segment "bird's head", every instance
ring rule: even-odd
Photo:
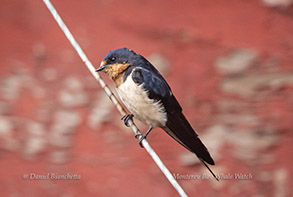
[[[99,68],[95,70],[97,71],[96,72],[102,71],[105,73],[113,80],[120,75],[131,65],[133,60],[137,55],[135,52],[129,49],[125,48],[121,48],[119,49],[113,50],[108,53],[102,61]]]

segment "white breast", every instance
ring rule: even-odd
[[[143,85],[138,85],[132,80],[131,73],[127,78],[125,82],[120,85],[117,89],[117,91],[121,99],[125,105],[134,116],[134,117],[143,122],[143,123],[153,127],[164,126],[167,120],[167,115],[163,108],[162,104],[158,103],[153,100],[148,98],[147,92],[141,87]]]

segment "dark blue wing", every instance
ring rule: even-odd
[[[137,67],[133,70],[132,77],[133,81],[138,84],[142,84],[143,88],[147,91],[148,91],[148,95],[150,99],[154,99],[156,101],[160,101],[163,105],[165,107],[166,111],[172,114],[172,113],[180,111],[181,112],[182,110],[178,102],[172,93],[170,88],[166,81],[164,79],[159,73],[157,70],[155,70],[151,71],[141,67]]]
[[[191,126],[182,113],[182,109],[174,96],[171,91],[170,87],[164,79],[157,70],[153,66],[148,69],[140,67],[133,68],[132,77],[133,81],[138,84],[142,84],[143,87],[148,93],[149,98],[161,102],[166,110],[167,114],[167,119],[166,126],[162,128],[173,138],[189,150],[193,152],[200,158],[210,164],[214,166],[214,162],[206,147],[205,146],[198,137],[198,136]],[[212,173],[214,175],[212,171],[209,169]]]

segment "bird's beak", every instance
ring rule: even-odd
[[[101,63],[99,68],[94,71],[98,72],[103,70],[109,65],[106,65],[106,61],[104,59]]]

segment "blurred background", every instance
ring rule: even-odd
[[[128,47],[148,58],[163,74],[183,108],[185,114],[208,148],[217,163],[212,168],[215,173],[222,176],[220,182],[201,178],[210,175],[206,168],[190,153],[159,129],[154,130],[148,137],[149,142],[172,173],[181,177],[179,182],[189,196],[270,196],[279,197],[292,196],[293,181],[291,177],[293,172],[292,145],[293,113],[293,13],[292,0],[228,0],[210,1],[200,0],[190,1],[168,0],[132,0],[128,1],[108,0],[61,1],[53,0],[53,4],[89,58],[97,68],[108,51],[122,47]],[[42,1],[28,0],[2,0],[0,8],[0,39],[1,43],[0,94],[0,196],[60,196],[64,197],[85,196],[178,196],[176,192],[146,152],[140,148],[131,130],[125,127],[118,113],[67,40]],[[67,180],[47,178],[53,174],[67,176]],[[248,175],[248,180],[237,180],[235,175]],[[113,89],[113,84],[106,76],[101,75]],[[189,175],[200,175],[201,179],[191,179]],[[136,121],[142,131],[147,128]]]

